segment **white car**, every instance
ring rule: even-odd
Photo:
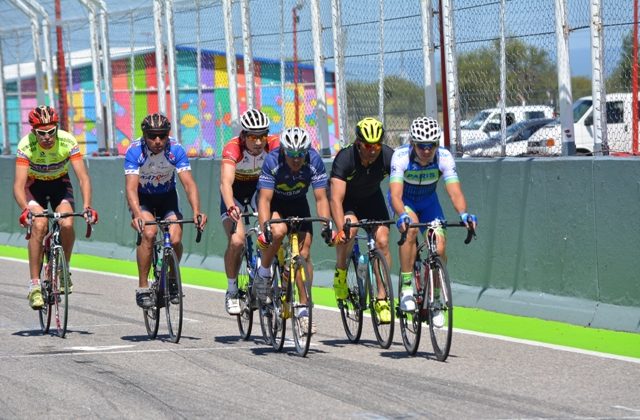
[[[529,138],[541,128],[554,121],[554,119],[544,118],[536,119],[523,121],[510,126],[506,129],[505,156],[521,156],[527,154],[527,142]],[[488,139],[463,145],[463,157],[497,157],[502,156],[502,139],[500,134],[496,134]]]

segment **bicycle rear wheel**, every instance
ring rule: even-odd
[[[363,280],[357,277],[357,264],[358,258],[353,253],[347,262],[346,280],[348,289],[348,295],[346,299],[337,301],[339,307],[342,321],[345,332],[349,341],[353,343],[357,343],[361,336],[363,320],[363,310],[366,300]]]
[[[388,265],[384,255],[376,248],[369,262],[370,271],[371,275],[368,281],[370,293],[370,300],[369,304],[374,332],[381,348],[387,349],[391,346],[393,339],[395,321],[394,300],[393,290]],[[377,312],[375,307],[379,290],[379,287],[384,287],[385,302],[390,313],[390,321],[382,320]],[[381,286],[379,284],[378,280],[380,280]]]
[[[51,290],[51,281],[49,273],[50,269],[49,263],[48,261],[42,266],[40,278],[44,280],[41,285],[41,291],[44,304],[38,312],[40,327],[43,334],[47,334],[50,328],[51,316],[53,308],[51,299],[52,295]]]
[[[447,270],[440,259],[436,257],[434,265],[430,270],[430,278],[428,284],[426,297],[428,300],[428,316],[430,336],[434,352],[438,361],[445,361],[449,355],[452,339],[453,317],[453,307],[450,281]],[[439,276],[439,288],[434,275]]]
[[[68,285],[69,273],[67,264],[62,246],[54,246],[52,253],[53,260],[51,278],[51,296],[49,296],[49,301],[53,306],[53,313],[57,332],[60,338],[64,338],[67,331],[68,303],[69,290]],[[66,293],[61,293],[61,287]]]
[[[166,315],[167,325],[170,341],[174,343],[178,343],[180,339],[181,335],[183,316],[183,298],[181,278],[178,259],[173,249],[165,249],[162,270],[162,278],[164,278],[164,300]]]
[[[301,256],[297,256],[294,261],[293,267],[294,267],[289,284],[289,297],[291,304],[291,322],[295,347],[298,354],[304,358],[309,350],[313,326],[312,310],[313,306],[311,292],[311,280],[306,260]],[[303,286],[299,287],[296,279],[302,279]],[[306,297],[306,303],[302,303],[302,299]]]
[[[421,336],[422,326],[421,308],[426,305],[423,299],[416,299],[416,309],[413,311],[404,311],[398,310],[398,316],[400,323],[401,334],[404,346],[409,355],[415,355],[418,349]],[[414,272],[414,280],[418,296],[424,295],[425,285],[428,280],[428,272],[421,271],[417,273]],[[398,290],[402,290],[402,278],[399,274]],[[424,273],[425,279],[420,278]]]
[[[238,290],[238,297],[242,311],[237,316],[237,322],[240,335],[243,340],[248,340],[251,334],[253,322],[253,316],[252,297],[250,291],[250,284],[252,280],[249,275],[249,267],[250,261],[247,260],[248,255],[244,250],[243,253],[237,278]]]
[[[284,347],[286,328],[286,321],[290,312],[286,297],[286,293],[288,289],[288,285],[283,278],[278,266],[274,263],[272,269],[274,274],[273,279],[273,299],[271,303],[267,305],[268,309],[268,318],[266,323],[268,340],[276,351],[281,351]]]

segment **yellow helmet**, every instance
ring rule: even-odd
[[[368,143],[378,143],[383,141],[384,133],[384,129],[382,123],[374,118],[368,117],[361,120],[357,123],[355,131],[356,133],[356,138],[361,141]]]

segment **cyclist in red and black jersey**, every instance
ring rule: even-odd
[[[338,237],[336,241],[336,268],[334,276],[334,291],[337,299],[346,299],[348,292],[346,278],[347,259],[353,245],[352,241],[345,244],[343,226],[347,219],[354,223],[361,219],[376,220],[389,220],[388,208],[379,184],[390,174],[391,160],[394,150],[383,143],[384,139],[384,130],[381,122],[373,118],[363,118],[356,126],[356,140],[353,144],[343,149],[336,155],[332,167],[330,180],[331,190],[330,205],[333,218],[338,230]],[[380,225],[376,230],[376,245],[385,256],[390,266],[391,262],[388,244],[389,227]],[[382,293],[375,305],[375,309],[381,322],[390,322],[390,310],[383,287],[378,287],[379,293]],[[352,238],[356,232],[355,228],[351,233]]]
[[[250,202],[253,209],[257,210],[255,195],[258,180],[265,157],[269,152],[279,147],[279,137],[275,135],[268,136],[270,120],[262,111],[255,109],[249,109],[240,116],[241,131],[239,136],[232,138],[223,150],[222,157],[220,190],[221,194],[220,207],[221,219],[228,238],[228,245],[224,255],[225,270],[228,280],[228,286],[225,301],[226,311],[231,315],[238,315],[241,309],[239,304],[238,295],[237,279],[244,243],[245,230],[240,218],[242,203],[246,201]],[[235,234],[231,234],[233,223],[237,223]]]

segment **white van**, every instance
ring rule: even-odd
[[[461,126],[461,143],[464,145],[473,142],[486,139],[500,132],[501,118],[501,108],[492,108],[480,111],[468,122],[463,126]],[[531,119],[546,118],[553,118],[555,114],[552,107],[544,105],[528,105],[526,106],[514,106],[505,108],[507,127],[515,123]]]
[[[632,112],[631,93],[613,93],[606,96],[607,137],[610,150],[618,152],[631,152]],[[591,96],[578,99],[573,106],[574,134],[577,155],[589,155],[593,153],[594,147],[593,122],[593,101]],[[528,154],[560,155],[562,151],[562,144],[561,127],[559,121],[542,128],[529,139],[528,146]]]

